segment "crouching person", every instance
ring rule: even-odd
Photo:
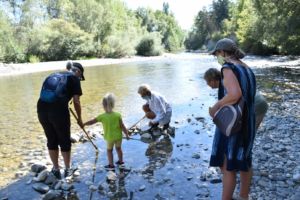
[[[163,127],[163,130],[168,129],[172,114],[172,109],[170,105],[164,97],[160,94],[151,90],[149,85],[143,84],[138,88],[138,92],[143,99],[146,100],[146,104],[143,105],[143,109],[147,118],[151,120],[148,124],[152,127],[157,127],[158,125]]]

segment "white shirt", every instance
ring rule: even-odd
[[[151,96],[150,100],[147,100],[147,104],[148,104],[150,109],[154,112],[156,116],[151,122],[153,123],[157,123],[161,120],[163,119],[167,112],[171,112],[172,110],[171,106],[170,105],[163,96],[156,92],[151,91]]]

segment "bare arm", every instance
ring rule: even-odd
[[[216,111],[222,107],[226,105],[233,104],[237,102],[241,97],[242,96],[242,92],[238,81],[235,75],[232,70],[228,69],[224,69],[223,72],[224,77],[223,82],[225,88],[227,92],[228,93],[211,108],[209,110],[210,115],[213,117]]]
[[[129,139],[129,136],[128,131],[121,118],[120,120],[120,126],[122,130],[125,134],[127,139]]]
[[[89,125],[93,125],[93,124],[97,123],[97,119],[95,118],[93,119],[88,121],[84,123],[83,122],[83,126]]]
[[[83,127],[83,125],[81,113],[81,109],[80,96],[78,95],[74,95],[73,98],[74,108],[76,112],[78,119],[77,123],[82,127]]]

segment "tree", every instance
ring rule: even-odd
[[[93,54],[93,40],[92,35],[87,33],[80,29],[77,25],[73,23],[69,23],[61,19],[51,19],[41,31],[40,37],[36,39],[41,46],[35,53],[43,58],[43,59],[48,61],[53,60],[59,60],[76,59],[82,56],[89,56]]]
[[[221,30],[222,26],[222,24],[223,20],[228,18],[229,16],[229,10],[228,6],[229,4],[229,0],[214,0],[212,4],[212,9],[213,7],[212,14],[215,21],[215,24],[218,30]]]

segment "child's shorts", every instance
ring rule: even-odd
[[[107,141],[107,148],[108,150],[112,150],[115,145],[116,148],[121,147],[122,141],[123,140],[116,140],[118,141],[113,141],[111,142]]]

